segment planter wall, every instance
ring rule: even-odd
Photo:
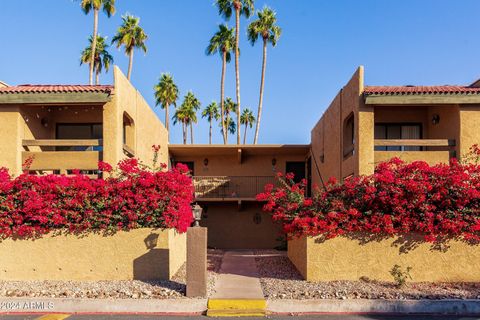
[[[307,281],[358,280],[362,275],[371,279],[392,281],[393,279],[389,272],[396,263],[405,270],[408,266],[412,267],[411,273],[413,281],[450,282],[464,281],[469,282],[480,282],[480,245],[468,244],[461,241],[453,240],[443,243],[439,246],[424,242],[420,236],[411,236],[404,238],[389,238],[368,240],[360,236],[355,238],[338,237],[326,240],[320,237],[305,237],[288,241],[288,257]]]
[[[129,280],[133,279],[150,280],[170,279],[186,260],[186,234],[179,234],[173,230],[155,230],[146,228],[127,231],[120,231],[113,235],[106,236],[101,234],[63,235],[55,236],[50,234],[34,240],[25,239],[17,240],[10,239],[0,240],[0,280]]]

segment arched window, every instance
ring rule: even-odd
[[[345,120],[343,126],[343,158],[347,158],[354,154],[355,148],[355,142],[354,121],[354,115],[352,112]]]

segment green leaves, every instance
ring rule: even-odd
[[[143,29],[139,26],[140,18],[127,14],[122,17],[122,24],[117,30],[116,34],[112,40],[112,44],[116,43],[117,49],[124,45],[126,54],[130,54],[133,49],[137,48],[142,49],[146,54],[147,48],[145,42],[148,38],[147,34],[145,33]]]
[[[277,43],[282,31],[280,27],[276,25],[276,13],[269,7],[265,6],[262,10],[257,12],[257,16],[258,18],[249,24],[247,31],[248,39],[253,46],[260,36],[263,40],[272,44],[272,46],[276,46],[276,42]]]
[[[174,82],[172,75],[164,72],[161,76],[158,84],[154,86],[155,93],[156,105],[160,105],[164,109],[168,107],[173,104],[175,105],[178,98],[179,91],[177,86]]]

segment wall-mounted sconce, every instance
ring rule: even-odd
[[[209,162],[208,158],[205,158],[203,161],[204,166],[208,166]]]
[[[274,166],[275,166],[277,162],[277,159],[276,158],[272,158],[271,162],[273,167]]]
[[[44,118],[42,118],[41,121],[41,125],[46,128],[47,126],[48,128],[48,119]]]
[[[438,114],[434,114],[432,117],[432,124],[435,125],[439,124],[440,120],[440,116]]]

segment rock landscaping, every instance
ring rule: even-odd
[[[24,297],[33,298],[37,297],[60,298],[80,298],[103,299],[109,298],[124,299],[172,299],[185,298],[186,283],[186,267],[184,264],[170,281],[165,280],[157,281],[143,281],[139,280],[121,281],[0,281],[0,297]],[[218,275],[224,251],[208,249],[208,296],[214,292],[215,281]]]
[[[476,299],[480,299],[480,283],[435,283],[409,282],[403,288],[398,288],[394,282],[381,282],[364,278],[359,281],[335,281],[314,283],[305,281],[288,258],[285,252],[270,250],[255,251],[257,266],[261,277],[260,281],[266,299],[366,299]]]

